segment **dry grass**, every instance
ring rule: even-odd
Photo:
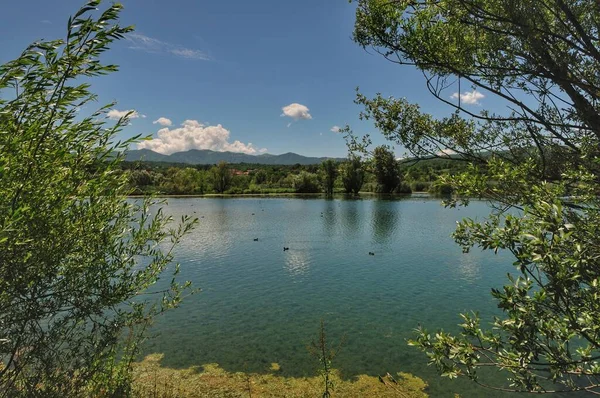
[[[203,366],[201,371],[195,367],[182,370],[160,367],[161,353],[148,356],[134,367],[134,386],[135,396],[142,398],[178,398],[209,397],[213,398],[238,397],[322,397],[323,380],[318,376],[307,378],[295,378],[278,375],[279,365],[274,362],[271,367],[272,373],[262,374],[230,373],[222,369],[216,364],[208,364]],[[400,373],[394,378],[382,375],[382,378],[362,375],[353,380],[342,380],[335,370],[331,375],[336,386],[331,397],[398,397],[407,398],[428,397],[424,391],[427,386],[422,380],[409,374]]]

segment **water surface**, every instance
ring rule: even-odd
[[[185,213],[199,217],[199,225],[183,241],[176,254],[182,268],[182,278],[192,282],[203,291],[185,300],[181,307],[160,317],[151,330],[157,335],[146,344],[145,353],[164,352],[163,366],[184,367],[215,362],[230,371],[267,372],[272,362],[280,363],[283,374],[297,376],[314,374],[315,363],[305,347],[317,334],[320,318],[325,320],[328,337],[333,345],[345,334],[345,342],[333,365],[346,376],[409,372],[425,379],[430,385],[431,396],[452,396],[455,391],[464,396],[492,396],[490,391],[478,389],[472,383],[441,380],[432,368],[426,365],[426,355],[406,344],[406,339],[414,337],[413,330],[420,323],[431,329],[458,330],[459,312],[476,309],[487,320],[498,311],[489,293],[491,287],[501,287],[512,268],[510,256],[475,250],[465,255],[450,237],[458,220],[464,217],[482,218],[490,211],[485,203],[474,201],[468,208],[444,209],[439,200],[413,196],[400,200],[365,199],[353,200],[310,198],[210,198],[170,199],[166,211],[178,218]]]

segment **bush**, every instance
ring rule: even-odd
[[[419,181],[411,183],[411,188],[413,192],[426,192],[430,190],[431,184],[430,182]]]
[[[412,190],[409,184],[405,183],[406,182],[401,182],[396,188],[393,193],[408,194],[412,193]]]
[[[450,195],[453,193],[453,189],[451,185],[447,184],[439,183],[435,183],[430,186],[429,191],[430,193],[438,195]]]
[[[87,79],[116,70],[115,66],[101,64],[99,58],[112,42],[132,30],[116,25],[121,5],[113,4],[97,18],[93,15],[99,1],[90,1],[68,23],[68,40],[35,43],[27,48],[20,57],[0,67],[0,237],[0,392],[7,397],[127,396],[130,392],[131,364],[138,351],[138,345],[154,315],[178,304],[185,287],[176,282],[177,267],[173,268],[173,282],[161,293],[143,297],[165,271],[172,260],[171,248],[193,225],[186,217],[179,226],[167,229],[170,219],[155,206],[156,202],[149,198],[133,201],[126,199],[131,192],[129,175],[120,171],[123,152],[134,140],[117,143],[115,136],[128,121],[126,116],[111,126],[105,126],[106,114],[113,103],[86,117],[79,111],[93,105],[97,97],[88,90]]]
[[[320,192],[320,184],[318,176],[315,174],[302,171],[299,175],[294,176],[293,183],[293,187],[296,193],[316,193]]]

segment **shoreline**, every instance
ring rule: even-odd
[[[127,195],[131,198],[143,198],[147,196],[153,196],[159,198],[225,198],[248,197],[321,197],[326,198],[326,195],[322,193],[252,193],[250,194],[166,194],[144,195]],[[408,197],[414,195],[421,197],[425,196],[430,197],[434,195],[426,191],[417,191],[419,192],[390,194],[367,192],[360,192],[359,195],[354,195],[342,193],[334,193],[333,197],[343,197],[351,199],[358,199],[364,196],[401,197]]]

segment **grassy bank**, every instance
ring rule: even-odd
[[[323,379],[319,376],[304,378],[286,377],[279,375],[280,369],[277,363],[272,364],[270,374],[231,373],[222,369],[216,364],[208,364],[201,367],[194,367],[186,369],[173,369],[160,366],[161,354],[148,355],[143,361],[134,364],[134,382],[135,396],[145,398],[160,398],[225,397],[320,397],[323,392]],[[426,383],[418,378],[406,373],[399,373],[391,378],[385,375],[377,376],[360,375],[352,380],[342,380],[335,370],[332,375],[334,383],[333,397],[392,397],[415,398],[427,397],[425,391]]]

